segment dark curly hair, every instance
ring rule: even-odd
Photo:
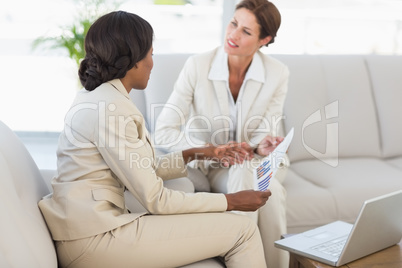
[[[127,72],[146,56],[152,46],[154,32],[150,24],[139,16],[134,14],[122,11],[116,11],[107,14],[101,17],[94,22],[89,29],[85,39],[85,47],[86,55],[81,64],[78,72],[81,83],[86,90],[91,91],[103,83],[114,79],[123,78]]]
[[[271,41],[266,45],[274,43],[276,35],[281,23],[281,15],[279,11],[275,5],[271,2],[267,0],[243,0],[236,6],[236,10],[243,8],[247,9],[252,12],[255,16],[260,27],[260,34],[259,39],[262,39],[268,36],[272,37]]]

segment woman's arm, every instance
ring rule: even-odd
[[[211,160],[222,163],[224,167],[225,166],[233,165],[237,163],[241,163],[246,160],[252,158],[254,154],[252,148],[245,142],[240,143],[232,142],[224,145],[216,146],[209,144],[204,147],[194,148],[187,149],[182,151],[184,161],[187,163],[196,160]]]
[[[244,211],[254,211],[264,205],[272,194],[270,190],[262,191],[246,190],[234,193],[228,194],[224,194],[227,200],[228,206],[227,211],[235,210]]]

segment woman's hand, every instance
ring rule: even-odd
[[[193,148],[183,151],[183,156],[186,162],[189,162],[193,160],[211,160],[222,163],[224,166],[228,166],[243,162],[246,160],[250,159],[254,156],[253,149],[245,142],[239,143],[233,142],[223,145],[216,146],[208,144],[204,147],[197,148]]]
[[[219,156],[217,156],[217,159],[226,166],[243,163],[245,160],[249,160],[253,158],[254,154],[253,150],[248,143],[244,142],[240,143],[234,142],[230,142],[227,144],[216,147],[219,153]]]
[[[269,189],[265,191],[246,190],[233,193],[229,194],[225,194],[228,204],[227,211],[233,210],[246,211],[255,211],[264,205],[272,194]]]
[[[256,149],[256,153],[262,156],[266,156],[270,154],[271,152],[275,150],[275,148],[285,139],[282,137],[273,137],[268,135],[259,143]]]

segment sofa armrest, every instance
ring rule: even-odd
[[[56,174],[56,170],[46,169],[41,169],[40,172],[44,181],[45,182],[48,189],[50,193],[53,191],[51,184],[51,181]]]

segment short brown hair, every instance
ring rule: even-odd
[[[259,39],[262,39],[268,36],[272,37],[271,41],[267,45],[275,42],[274,41],[281,23],[281,15],[279,11],[273,3],[267,0],[243,0],[236,6],[236,10],[244,8],[252,12],[255,16],[260,27],[260,32]]]

